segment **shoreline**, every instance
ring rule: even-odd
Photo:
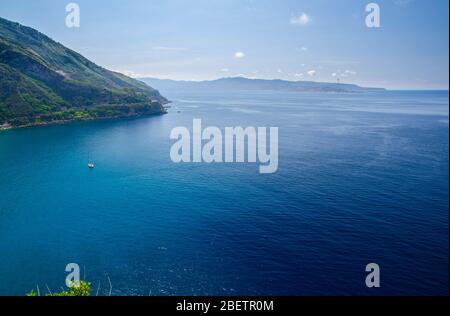
[[[116,116],[96,118],[88,117],[90,118],[85,118],[66,120],[58,120],[47,122],[40,122],[24,125],[17,126],[13,126],[9,124],[0,125],[0,133],[12,130],[19,129],[36,127],[40,127],[58,125],[63,125],[76,122],[102,121],[113,120],[127,119],[136,118],[141,118],[160,115],[165,115],[169,113],[166,111],[162,112],[152,113],[140,115],[134,115]]]

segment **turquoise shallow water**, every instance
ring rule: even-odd
[[[115,295],[266,294],[290,295],[385,294],[448,294],[448,92],[391,92],[371,94],[306,94],[261,92],[195,93],[161,91],[174,102],[169,115],[131,120],[76,123],[60,126],[14,130],[0,133],[0,295],[22,295],[38,284],[56,289],[64,284],[66,263],[77,262],[95,289],[100,281],[100,293],[107,293],[109,275]],[[276,174],[260,175],[257,164],[175,164],[170,161],[170,130],[177,125],[191,128],[193,118],[201,118],[205,126],[279,126],[279,170]],[[377,262],[382,270],[382,288],[369,290],[365,286],[365,264]],[[96,170],[88,170],[86,165],[89,155],[96,162]]]

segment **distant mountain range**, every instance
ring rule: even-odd
[[[167,100],[156,90],[142,82],[105,69],[97,65],[75,52],[67,48],[34,29],[0,18],[0,127],[35,125],[78,119],[88,119],[143,115],[161,113],[165,112],[163,105]]]
[[[263,90],[282,91],[313,92],[346,92],[350,93],[386,90],[381,88],[369,88],[363,87],[353,84],[345,84],[305,81],[289,81],[277,79],[272,80],[258,79],[252,79],[241,77],[229,77],[208,81],[180,81],[164,79],[147,78],[138,79],[162,91],[167,92],[179,90],[205,91],[209,91],[213,90],[217,91],[236,90],[234,91],[245,90],[254,90],[259,91]]]

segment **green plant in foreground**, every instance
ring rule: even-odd
[[[49,292],[49,293],[44,296],[69,296],[67,297],[74,296],[90,296],[91,290],[91,285],[89,282],[85,281],[80,281],[79,283],[73,286],[67,290],[64,290],[60,292],[54,293]],[[33,289],[33,290],[26,294],[26,296],[39,296],[39,292]]]

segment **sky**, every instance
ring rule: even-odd
[[[243,76],[251,78],[324,81],[349,83],[393,89],[449,89],[449,0],[254,0],[74,0],[0,0],[0,16],[35,28],[107,69],[118,71],[133,77],[152,77],[183,80],[206,80],[224,77]],[[66,4],[76,2],[80,8],[80,28],[66,27]],[[376,2],[380,9],[380,28],[369,28],[366,24],[366,4]]]

